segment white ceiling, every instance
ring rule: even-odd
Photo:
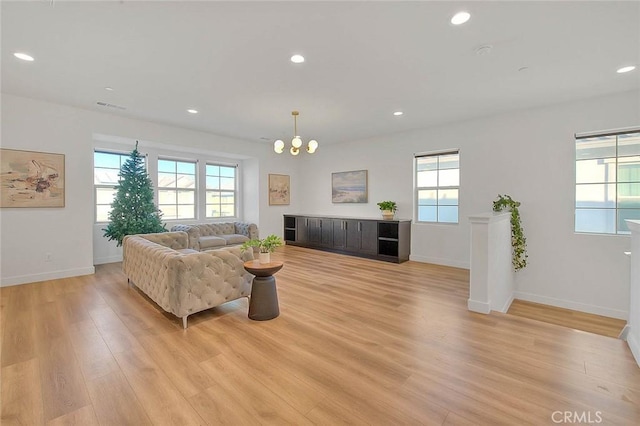
[[[393,133],[513,110],[640,88],[640,70],[618,75],[615,69],[630,63],[640,67],[640,2],[558,2],[453,2],[366,2],[227,2],[209,1],[143,2],[135,1],[75,2],[42,0],[27,2],[1,1],[2,92],[150,120],[259,142],[263,139],[291,138],[293,131],[292,109],[299,110],[298,129],[303,139],[316,138],[322,145]],[[473,15],[467,24],[455,27],[448,20],[459,10],[467,10]],[[27,52],[37,59],[26,63],[13,57],[15,51]],[[304,54],[306,62],[297,66],[288,60],[293,53]],[[494,46],[489,55],[476,55],[476,48],[486,44]],[[95,104],[99,101],[122,106],[127,110],[109,109]],[[393,117],[395,110],[405,111],[404,117]],[[186,113],[188,107],[201,111],[196,115]]]

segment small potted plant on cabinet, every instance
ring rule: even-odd
[[[255,247],[258,248],[259,254],[259,263],[270,263],[270,254],[274,252],[275,248],[283,245],[284,244],[281,238],[277,236],[272,234],[263,239],[253,239],[245,242],[240,248],[244,251],[251,247]]]
[[[383,201],[377,203],[382,213],[382,216],[384,220],[392,220],[394,217],[397,207],[396,202],[392,201]]]

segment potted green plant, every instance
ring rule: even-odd
[[[276,248],[284,244],[283,240],[279,237],[272,234],[263,239],[252,239],[244,243],[240,248],[244,251],[251,247],[257,248],[259,252],[259,263],[270,263],[270,254],[273,253]]]
[[[395,213],[397,209],[397,205],[395,201],[383,201],[377,203],[382,213],[382,216],[384,220],[392,220],[394,217]]]

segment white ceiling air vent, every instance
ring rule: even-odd
[[[491,53],[493,48],[493,46],[491,45],[483,45],[481,46],[480,46],[476,49],[475,50],[476,55],[481,56],[487,55]]]
[[[113,108],[121,110],[126,110],[126,107],[121,106],[109,103],[97,101],[97,105],[109,108]]]

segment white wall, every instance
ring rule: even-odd
[[[640,221],[627,221],[629,228],[632,232],[631,247],[630,289],[629,294],[629,316],[627,325],[621,334],[626,335],[626,339],[637,363],[640,367]]]
[[[505,193],[522,202],[521,211],[524,230],[528,242],[529,266],[516,274],[517,298],[621,318],[625,318],[628,310],[629,263],[623,252],[630,249],[629,236],[578,235],[573,232],[575,170],[574,133],[634,126],[638,124],[640,117],[640,94],[636,91],[599,98],[509,113],[502,115],[358,141],[344,145],[322,145],[314,158],[305,159],[305,191],[302,196],[300,213],[379,217],[376,202],[390,198],[398,202],[398,217],[409,218],[413,217],[413,153],[459,148],[461,161],[460,220],[459,225],[413,224],[411,259],[468,268],[470,240],[469,215],[490,210],[496,195]],[[367,169],[369,176],[369,202],[365,204],[332,204],[330,198],[331,172]]]
[[[376,202],[387,199],[397,200],[399,206],[398,217],[413,217],[413,153],[459,147],[461,159],[460,223],[456,225],[413,224],[412,229],[412,259],[462,267],[469,267],[470,228],[467,217],[474,213],[487,211],[498,193],[507,193],[522,202],[521,212],[529,250],[529,266],[516,274],[517,297],[625,319],[628,309],[629,261],[622,253],[629,250],[630,242],[627,236],[577,235],[573,231],[574,177],[574,132],[636,126],[640,116],[640,92],[631,92],[611,96],[529,110],[338,145],[322,144],[314,156],[295,157],[274,155],[270,145],[245,141],[8,95],[2,97],[2,147],[65,153],[67,164],[67,206],[63,209],[4,209],[0,210],[1,276],[3,285],[92,272],[93,207],[92,202],[92,155],[94,134],[110,135],[245,156],[246,179],[253,180],[245,190],[245,216],[259,222],[261,235],[282,234],[282,213],[347,215],[379,218]],[[331,204],[331,172],[365,169],[369,171],[369,202],[365,204]],[[292,204],[288,206],[268,206],[267,177],[269,173],[290,174],[292,184]],[[257,210],[246,199],[252,191],[259,196]],[[44,262],[47,251],[55,254],[51,262]]]
[[[244,217],[258,223],[262,235],[273,233],[281,236],[283,207],[269,207],[267,193],[268,173],[290,174],[296,183],[298,162],[293,159],[276,155],[269,144],[245,141],[87,110],[3,94],[2,99],[2,148],[52,152],[65,154],[66,186],[66,207],[57,209],[0,209],[0,242],[2,248],[0,274],[1,285],[9,285],[93,273],[94,251],[99,259],[117,259],[119,254],[114,242],[108,242],[101,235],[100,226],[93,226],[93,152],[95,141],[95,135],[111,135],[126,140],[140,140],[155,146],[188,146],[195,152],[211,151],[206,157],[242,159],[243,167],[247,172],[243,179],[244,194],[243,209]],[[47,252],[53,254],[50,262],[45,261]],[[296,208],[294,195],[291,208]]]

